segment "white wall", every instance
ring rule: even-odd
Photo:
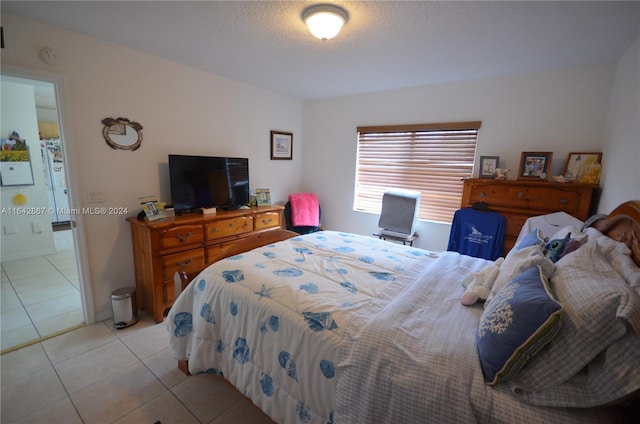
[[[640,38],[628,50],[618,63],[616,69],[603,150],[603,170],[602,183],[607,189],[603,190],[599,206],[599,212],[608,213],[622,202],[633,199],[640,200]]]
[[[368,235],[377,229],[378,216],[352,211],[357,140],[356,127],[362,125],[402,124],[481,120],[482,124],[479,134],[477,155],[500,156],[500,166],[517,169],[523,151],[553,151],[552,175],[560,175],[570,151],[601,151],[614,66],[596,66],[492,79],[433,85],[354,96],[305,102],[303,127],[305,131],[303,189],[318,192],[323,208],[323,226]],[[450,225],[420,221],[417,231],[421,235],[414,245],[427,249],[440,250],[446,249]],[[508,177],[515,180],[517,174],[513,170]]]
[[[155,194],[164,200],[170,200],[167,159],[168,153],[241,156],[249,158],[251,188],[270,188],[273,202],[284,202],[288,193],[298,190],[301,172],[303,136],[302,131],[302,105],[300,101],[216,76],[112,44],[9,15],[2,16],[6,47],[2,52],[2,65],[53,72],[65,77],[67,114],[63,116],[63,130],[70,129],[64,140],[67,151],[72,150],[70,166],[72,196],[78,203],[74,207],[97,206],[85,203],[88,190],[102,190],[105,200],[104,207],[128,207],[130,216],[135,216],[139,209],[137,202],[138,196]],[[97,320],[111,316],[110,293],[115,289],[133,284],[134,274],[130,230],[124,216],[104,216],[82,216],[85,234],[91,284]],[[142,124],[144,137],[141,148],[134,152],[110,149],[103,140],[101,120],[107,117],[126,117]],[[270,129],[294,132],[294,159],[290,161],[270,161]],[[56,49],[61,59],[60,64],[52,67],[39,62],[38,50],[46,45]]]
[[[49,207],[44,175],[44,169],[41,155],[33,86],[2,80],[0,132],[2,138],[7,138],[12,131],[17,131],[22,139],[26,140],[29,149],[34,185],[4,186],[0,187],[2,213],[0,217],[0,231],[2,231],[1,254],[3,261],[16,260],[41,255],[56,253],[51,224],[50,216],[36,211],[43,211]],[[15,205],[12,200],[17,193],[26,196],[27,203],[23,205]],[[26,212],[30,210],[35,212],[22,215],[17,215],[18,210]]]

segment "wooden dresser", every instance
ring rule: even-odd
[[[254,207],[247,210],[221,211],[213,215],[192,214],[167,218],[161,221],[150,222],[146,220],[142,221],[135,218],[128,218],[132,232],[137,298],[139,309],[146,309],[157,323],[163,321],[163,311],[172,305],[174,298],[174,286],[173,279],[176,271],[192,272],[216,261],[237,241],[250,235],[283,228],[283,207],[276,205]]]
[[[583,221],[595,212],[598,185],[575,183],[554,183],[543,181],[526,181],[483,179],[464,179],[464,183],[461,208],[470,207],[476,202],[484,202],[493,211],[501,213],[506,219],[506,226],[503,252],[505,256],[513,246],[525,222],[529,217],[563,211]]]

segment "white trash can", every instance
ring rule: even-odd
[[[119,329],[125,328],[133,325],[138,322],[137,306],[136,302],[135,287],[126,287],[115,290],[111,294],[111,301],[112,303],[114,328]]]

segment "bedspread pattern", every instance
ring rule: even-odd
[[[434,260],[426,251],[386,242],[369,237],[325,231],[295,238],[226,259],[208,268],[188,286],[176,301],[167,319],[173,354],[178,359],[188,359],[190,373],[204,372],[223,375],[278,423],[333,423],[336,394],[336,366],[340,347],[352,314],[376,305],[380,308],[404,288],[424,264]]]
[[[418,424],[427,422],[440,423],[598,423],[611,422],[605,411],[592,409],[546,408],[525,404],[512,395],[506,385],[487,386],[484,381],[476,349],[476,336],[483,305],[463,306],[459,300],[464,288],[460,285],[461,273],[476,272],[491,263],[452,252],[442,252],[437,260],[427,265],[420,276],[396,297],[382,308],[371,306],[356,312],[347,331],[346,342],[339,359],[335,423],[363,424],[386,423]]]

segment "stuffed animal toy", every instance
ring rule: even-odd
[[[504,260],[504,258],[500,257],[490,266],[477,273],[472,273],[463,280],[462,284],[465,288],[465,291],[459,300],[463,305],[468,306],[474,304],[479,300],[486,300],[490,293],[500,269],[500,266]]]
[[[511,169],[503,168],[496,168],[495,171],[496,179],[507,179],[507,173],[511,171]]]
[[[578,249],[584,242],[571,238],[571,232],[568,232],[564,239],[554,239],[549,241],[545,246],[544,254],[555,263],[560,259],[570,253]]]

